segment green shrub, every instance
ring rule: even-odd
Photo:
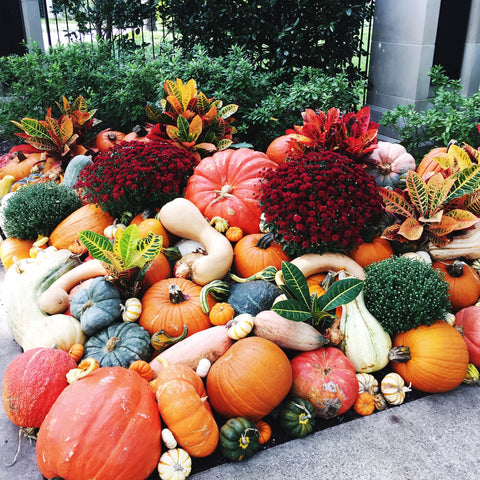
[[[477,149],[480,142],[480,137],[477,127],[480,117],[480,91],[469,97],[462,95],[463,86],[459,80],[448,79],[441,66],[434,66],[430,72],[431,82],[433,89],[433,96],[430,100],[432,106],[426,110],[417,111],[414,105],[400,105],[391,110],[384,113],[381,120],[382,124],[389,127],[399,135],[400,141],[411,154],[419,160],[429,150],[434,147],[446,147],[450,140],[455,140],[460,143],[465,142]]]
[[[49,236],[58,224],[82,205],[81,200],[73,189],[53,182],[34,184],[20,188],[7,200],[3,209],[4,225],[4,230],[7,236],[23,239],[36,239],[38,235]]]

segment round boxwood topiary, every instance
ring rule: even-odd
[[[60,222],[76,210],[81,207],[82,202],[76,192],[70,188],[54,182],[32,184],[20,188],[6,201],[2,212],[4,219],[3,229],[7,236],[23,239],[36,239],[38,235],[48,236]]]

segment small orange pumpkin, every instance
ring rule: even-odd
[[[285,134],[287,135],[282,135],[274,139],[267,148],[266,155],[273,161],[278,164],[284,163],[299,149],[297,139],[304,139],[305,137],[301,135],[297,134]]]
[[[444,274],[444,278],[449,285],[449,292],[450,300],[453,312],[457,312],[466,307],[474,305],[480,296],[480,277],[476,271],[471,266],[464,262],[457,260],[452,261],[436,261],[432,263],[433,268],[438,270]]]
[[[210,321],[214,326],[222,325],[226,325],[229,321],[233,319],[235,315],[235,311],[233,307],[229,303],[225,302],[218,302],[211,308],[209,314]]]
[[[289,261],[290,259],[283,249],[281,245],[274,240],[272,233],[254,233],[246,235],[235,244],[234,251],[234,258],[232,266],[233,271],[240,277],[249,277],[261,271],[267,267],[273,266],[281,270],[282,261]]]
[[[236,226],[231,226],[230,228],[229,226],[225,233],[226,238],[232,243],[237,242],[243,237],[243,232],[241,228]]]
[[[267,422],[260,420],[255,423],[256,427],[258,428],[259,434],[259,438],[258,440],[260,445],[262,445],[269,441],[271,437],[272,433],[271,427],[270,426]]]
[[[371,415],[375,410],[375,401],[373,397],[370,393],[366,392],[361,392],[357,397],[353,405],[354,411],[360,415],[365,416]]]
[[[202,287],[187,279],[181,278],[167,278],[156,283],[146,291],[142,299],[143,311],[138,323],[153,335],[161,330],[171,337],[181,336],[185,325],[188,329],[188,336],[211,326],[209,316],[202,311],[200,296]],[[216,302],[210,295],[207,299],[210,310]]]
[[[405,383],[411,383],[415,389],[430,393],[437,393],[449,391],[460,385],[465,377],[469,362],[469,355],[467,345],[462,336],[455,328],[441,319],[429,326],[423,325],[405,332],[396,334],[392,339],[393,347],[389,355],[393,369],[404,379]]]
[[[138,224],[139,234],[140,238],[147,236],[149,232],[162,236],[162,247],[165,248],[169,247],[169,240],[168,233],[159,220],[155,218],[147,218],[142,221]]]
[[[68,352],[71,357],[78,363],[83,356],[84,351],[84,347],[83,344],[73,344],[70,348]]]
[[[380,261],[389,258],[394,254],[393,249],[389,241],[384,238],[376,237],[370,242],[364,242],[353,250],[352,251],[349,256],[363,267],[367,266],[374,262]]]
[[[95,146],[101,153],[114,146],[120,143],[124,139],[125,135],[124,132],[114,131],[109,128],[104,130],[97,134],[95,138]]]
[[[135,360],[129,365],[129,369],[135,371],[143,378],[147,381],[150,382],[153,378],[154,373],[152,368],[149,363],[143,360]]]

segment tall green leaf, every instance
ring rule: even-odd
[[[312,314],[310,310],[306,310],[303,302],[298,300],[292,299],[288,299],[286,300],[282,300],[277,302],[272,306],[271,310],[275,312],[285,318],[295,321],[305,321],[311,318]]]
[[[106,263],[111,263],[105,252],[113,252],[113,247],[110,241],[105,237],[93,231],[86,230],[84,231],[80,231],[78,235],[81,242],[87,249],[90,255],[95,259],[97,259]]]
[[[461,170],[453,175],[452,177],[455,178],[455,182],[450,191],[446,201],[447,202],[451,200],[473,192],[480,188],[480,165],[474,165],[472,166]]]
[[[139,238],[139,230],[137,225],[133,224],[127,227],[123,232],[123,236],[122,234],[119,241],[120,257],[129,265],[129,259],[136,251]],[[115,242],[116,244],[116,237]]]
[[[283,261],[282,264],[281,269],[286,288],[291,292],[293,298],[302,303],[306,309],[311,310],[311,298],[308,284],[305,277],[301,271],[297,266],[290,262]]]
[[[328,311],[336,309],[339,306],[347,304],[354,300],[363,289],[364,281],[356,278],[347,278],[338,280],[329,287],[325,294],[320,296],[318,299],[318,308],[323,311]]]

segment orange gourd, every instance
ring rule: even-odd
[[[78,238],[78,233],[83,230],[90,230],[102,235],[106,227],[114,223],[114,218],[108,213],[102,210],[98,205],[92,204],[86,204],[75,211],[63,220],[52,232],[49,237],[49,244],[59,249],[68,249]]]
[[[219,438],[219,430],[212,413],[211,408],[208,402],[203,381],[191,368],[181,364],[173,364],[168,366],[160,372],[155,382],[158,407],[161,417],[173,435],[179,445],[192,457],[205,457],[211,454],[216,449]]]
[[[389,241],[380,237],[376,237],[370,242],[364,242],[353,250],[352,251],[349,256],[364,268],[374,262],[380,261],[389,258],[394,254],[393,249]]]
[[[84,347],[83,344],[78,343],[80,344],[73,344],[70,348],[68,352],[69,354],[74,360],[77,364],[80,361],[83,356],[84,351]]]
[[[435,174],[443,171],[439,164],[434,158],[439,155],[447,152],[447,147],[438,147],[434,148],[427,153],[420,162],[415,171],[423,178],[429,178]]]
[[[209,316],[202,311],[200,297],[202,287],[191,281],[183,278],[167,278],[156,283],[146,291],[142,299],[143,311],[138,323],[152,335],[163,329],[167,335],[174,337],[180,336],[184,330],[185,325],[188,329],[188,336],[205,329],[211,326]],[[212,297],[206,297],[210,310],[216,302]]]
[[[14,263],[16,259],[18,260],[28,258],[30,257],[30,250],[32,247],[35,240],[24,240],[13,237],[8,237],[0,243],[0,258],[2,262],[5,269],[6,270],[11,267]]]
[[[280,244],[275,241],[270,233],[255,233],[246,235],[237,242],[234,248],[234,257],[232,267],[233,271],[240,277],[248,277],[257,273],[269,266],[273,266],[281,270],[282,261],[290,261],[289,256],[285,253]]]
[[[235,315],[235,311],[233,307],[229,303],[225,302],[218,302],[210,309],[209,316],[211,324],[216,326],[221,325],[225,325],[231,320],[232,320]]]
[[[471,266],[464,262],[457,260],[452,261],[436,261],[432,263],[433,268],[438,270],[444,274],[444,279],[449,285],[449,291],[450,301],[453,313],[472,305],[477,301],[480,296],[480,278],[477,272]]]
[[[267,415],[286,397],[292,384],[292,372],[288,358],[281,348],[274,343],[261,337],[252,336],[243,338],[235,342],[212,366],[207,376],[207,392],[212,408],[222,416],[226,418],[245,417],[255,422]]]
[[[375,410],[375,401],[373,397],[370,393],[366,392],[361,392],[357,397],[353,405],[354,411],[360,415],[365,416],[371,415]]]
[[[153,369],[149,363],[143,360],[135,360],[129,365],[129,369],[135,371],[143,378],[147,381],[149,382],[153,379],[153,375],[154,375]]]
[[[234,226],[230,227],[229,226],[225,233],[226,238],[231,242],[233,243],[239,241],[243,236],[243,232],[241,228]]]
[[[393,336],[393,347],[389,355],[393,369],[403,378],[406,384],[410,383],[415,389],[430,393],[446,392],[455,388],[462,383],[468,367],[469,357],[467,345],[459,332],[452,326],[441,319],[429,326],[424,325]]]

